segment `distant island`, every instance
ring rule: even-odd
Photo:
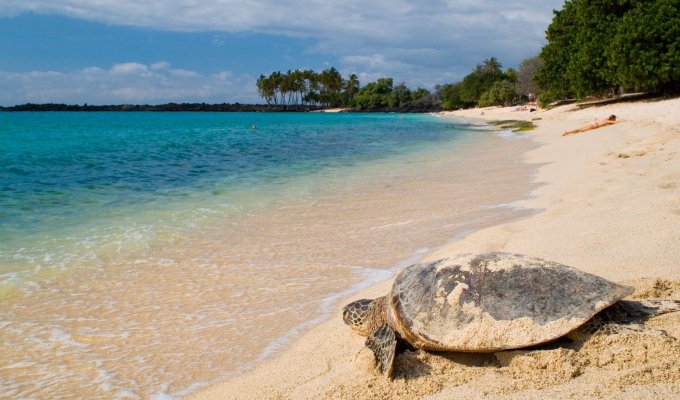
[[[94,112],[101,111],[139,111],[162,112],[254,112],[303,111],[314,111],[322,109],[318,106],[306,105],[293,105],[289,106],[279,105],[227,103],[216,104],[198,103],[171,103],[156,105],[132,105],[128,104],[114,105],[73,105],[54,103],[37,104],[27,103],[28,104],[17,105],[9,107],[0,107],[0,111],[20,112],[23,111],[90,111]]]
[[[107,111],[114,112],[303,112],[322,111],[332,107],[306,104],[305,105],[295,104],[282,105],[266,104],[256,104],[224,103],[218,104],[196,103],[171,103],[155,105],[132,105],[128,104],[114,105],[74,105],[55,103],[46,103],[42,104],[26,103],[26,104],[4,107],[0,106],[0,112],[27,112],[31,111],[52,112],[103,112]],[[420,113],[441,111],[441,107],[428,107],[410,104],[402,107],[383,107],[371,109],[370,112],[391,112]],[[369,111],[347,108],[345,112]]]

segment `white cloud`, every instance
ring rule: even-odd
[[[144,0],[4,0],[0,8],[0,15],[14,15],[21,12],[54,13],[113,24],[138,26],[165,30],[196,31],[257,32],[316,38],[333,43],[344,43],[343,48],[351,47],[358,40],[386,45],[397,48],[430,43],[455,43],[457,39],[483,37],[489,39],[511,36],[519,42],[530,40],[526,45],[534,45],[542,39],[544,31],[552,17],[552,9],[561,7],[563,0],[480,0],[473,2],[466,0],[425,0],[415,1],[393,0],[374,0],[370,2],[358,0],[329,1],[309,0]]]
[[[107,69],[93,66],[70,72],[36,71],[21,73],[0,71],[0,104],[7,106],[24,103],[61,103],[116,104],[120,103],[153,104],[169,102],[258,102],[254,78],[247,76],[237,76],[226,71],[215,74],[203,75],[196,72],[182,69],[173,69],[168,62],[157,62],[149,66],[140,63],[130,62],[114,65]]]
[[[142,75],[146,74],[149,70],[148,66],[138,63],[130,62],[128,63],[116,64],[111,68],[110,73],[114,75]]]
[[[25,12],[65,15],[104,23],[173,31],[185,31],[247,33],[262,33],[312,39],[314,43],[307,51],[340,60],[338,67],[344,73],[353,72],[365,77],[389,76],[412,85],[431,87],[435,84],[460,79],[485,58],[495,56],[506,66],[516,66],[522,59],[536,55],[544,41],[544,33],[552,17],[552,10],[561,8],[564,0],[413,0],[332,1],[310,0],[80,0],[3,0],[0,6],[0,15],[14,15]],[[119,73],[140,74],[139,65],[120,64],[117,69]],[[165,74],[167,79],[199,79],[180,70]],[[145,74],[169,70],[167,62],[146,66]]]
[[[171,66],[170,65],[168,62],[164,61],[161,61],[152,64],[148,67],[152,70],[158,70],[167,69]]]

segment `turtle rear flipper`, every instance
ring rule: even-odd
[[[680,300],[674,300],[641,299],[643,300],[622,300],[616,303],[599,314],[599,316],[604,322],[608,322],[622,324],[633,324],[640,323],[652,317],[668,313],[680,311]]]
[[[594,317],[585,324],[577,329],[569,333],[567,337],[575,341],[584,341],[591,336],[597,333],[608,335],[631,333],[644,334],[658,336],[668,336],[665,331],[647,328],[642,325],[644,321],[652,317],[673,312],[680,312],[680,300],[672,300],[642,299],[644,300],[621,300]]]
[[[395,332],[386,324],[382,324],[377,330],[367,337],[366,342],[366,346],[373,351],[381,371],[386,377],[391,377],[396,350],[397,341]]]
[[[624,300],[620,301],[615,305],[622,308],[629,317],[647,318],[672,312],[680,312],[680,300],[667,300],[645,299],[643,300]]]

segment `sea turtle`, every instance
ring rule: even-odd
[[[343,308],[343,320],[360,334],[367,336],[366,345],[373,351],[382,373],[390,378],[398,340],[402,340],[419,349],[441,351],[474,352],[493,352],[542,344],[561,337],[585,324],[591,329],[612,324],[612,315],[616,315],[615,321],[652,315],[663,312],[680,310],[680,301],[621,301],[633,292],[634,288],[616,284],[605,279],[558,263],[523,255],[500,253],[463,255],[430,263],[411,265],[398,274],[388,295],[374,299],[364,299],[352,302]],[[608,313],[599,313],[608,308]]]

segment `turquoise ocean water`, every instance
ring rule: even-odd
[[[424,254],[429,247],[443,244],[458,234],[517,216],[515,211],[495,205],[516,200],[526,193],[527,168],[517,157],[527,146],[482,127],[430,115],[314,113],[26,113],[0,113],[0,334],[1,338],[0,398],[151,398],[179,397],[216,380],[242,372],[277,351],[292,338],[337,311],[338,302],[377,281],[389,278],[399,266]]]
[[[246,191],[269,185],[282,185],[298,178],[332,168],[341,168],[409,152],[450,141],[464,133],[457,124],[427,115],[285,113],[29,113],[0,113],[0,268],[0,282],[17,282],[23,278],[17,274],[27,270],[66,269],[79,265],[78,254],[91,263],[94,249],[155,234],[153,227],[140,221],[164,219],[159,224],[173,223],[162,210],[173,211],[178,223],[189,225],[200,222],[202,217],[195,209],[217,207],[223,212],[241,209],[258,200],[242,196]]]
[[[219,190],[292,178],[337,165],[349,165],[406,151],[419,144],[448,140],[457,133],[452,123],[445,124],[430,116],[377,114],[267,113],[254,114],[210,113],[7,113],[0,115],[0,167],[4,173],[0,177],[0,227],[3,241],[27,231],[36,231],[53,226],[73,225],[100,213],[128,205],[151,203],[196,191]]]

